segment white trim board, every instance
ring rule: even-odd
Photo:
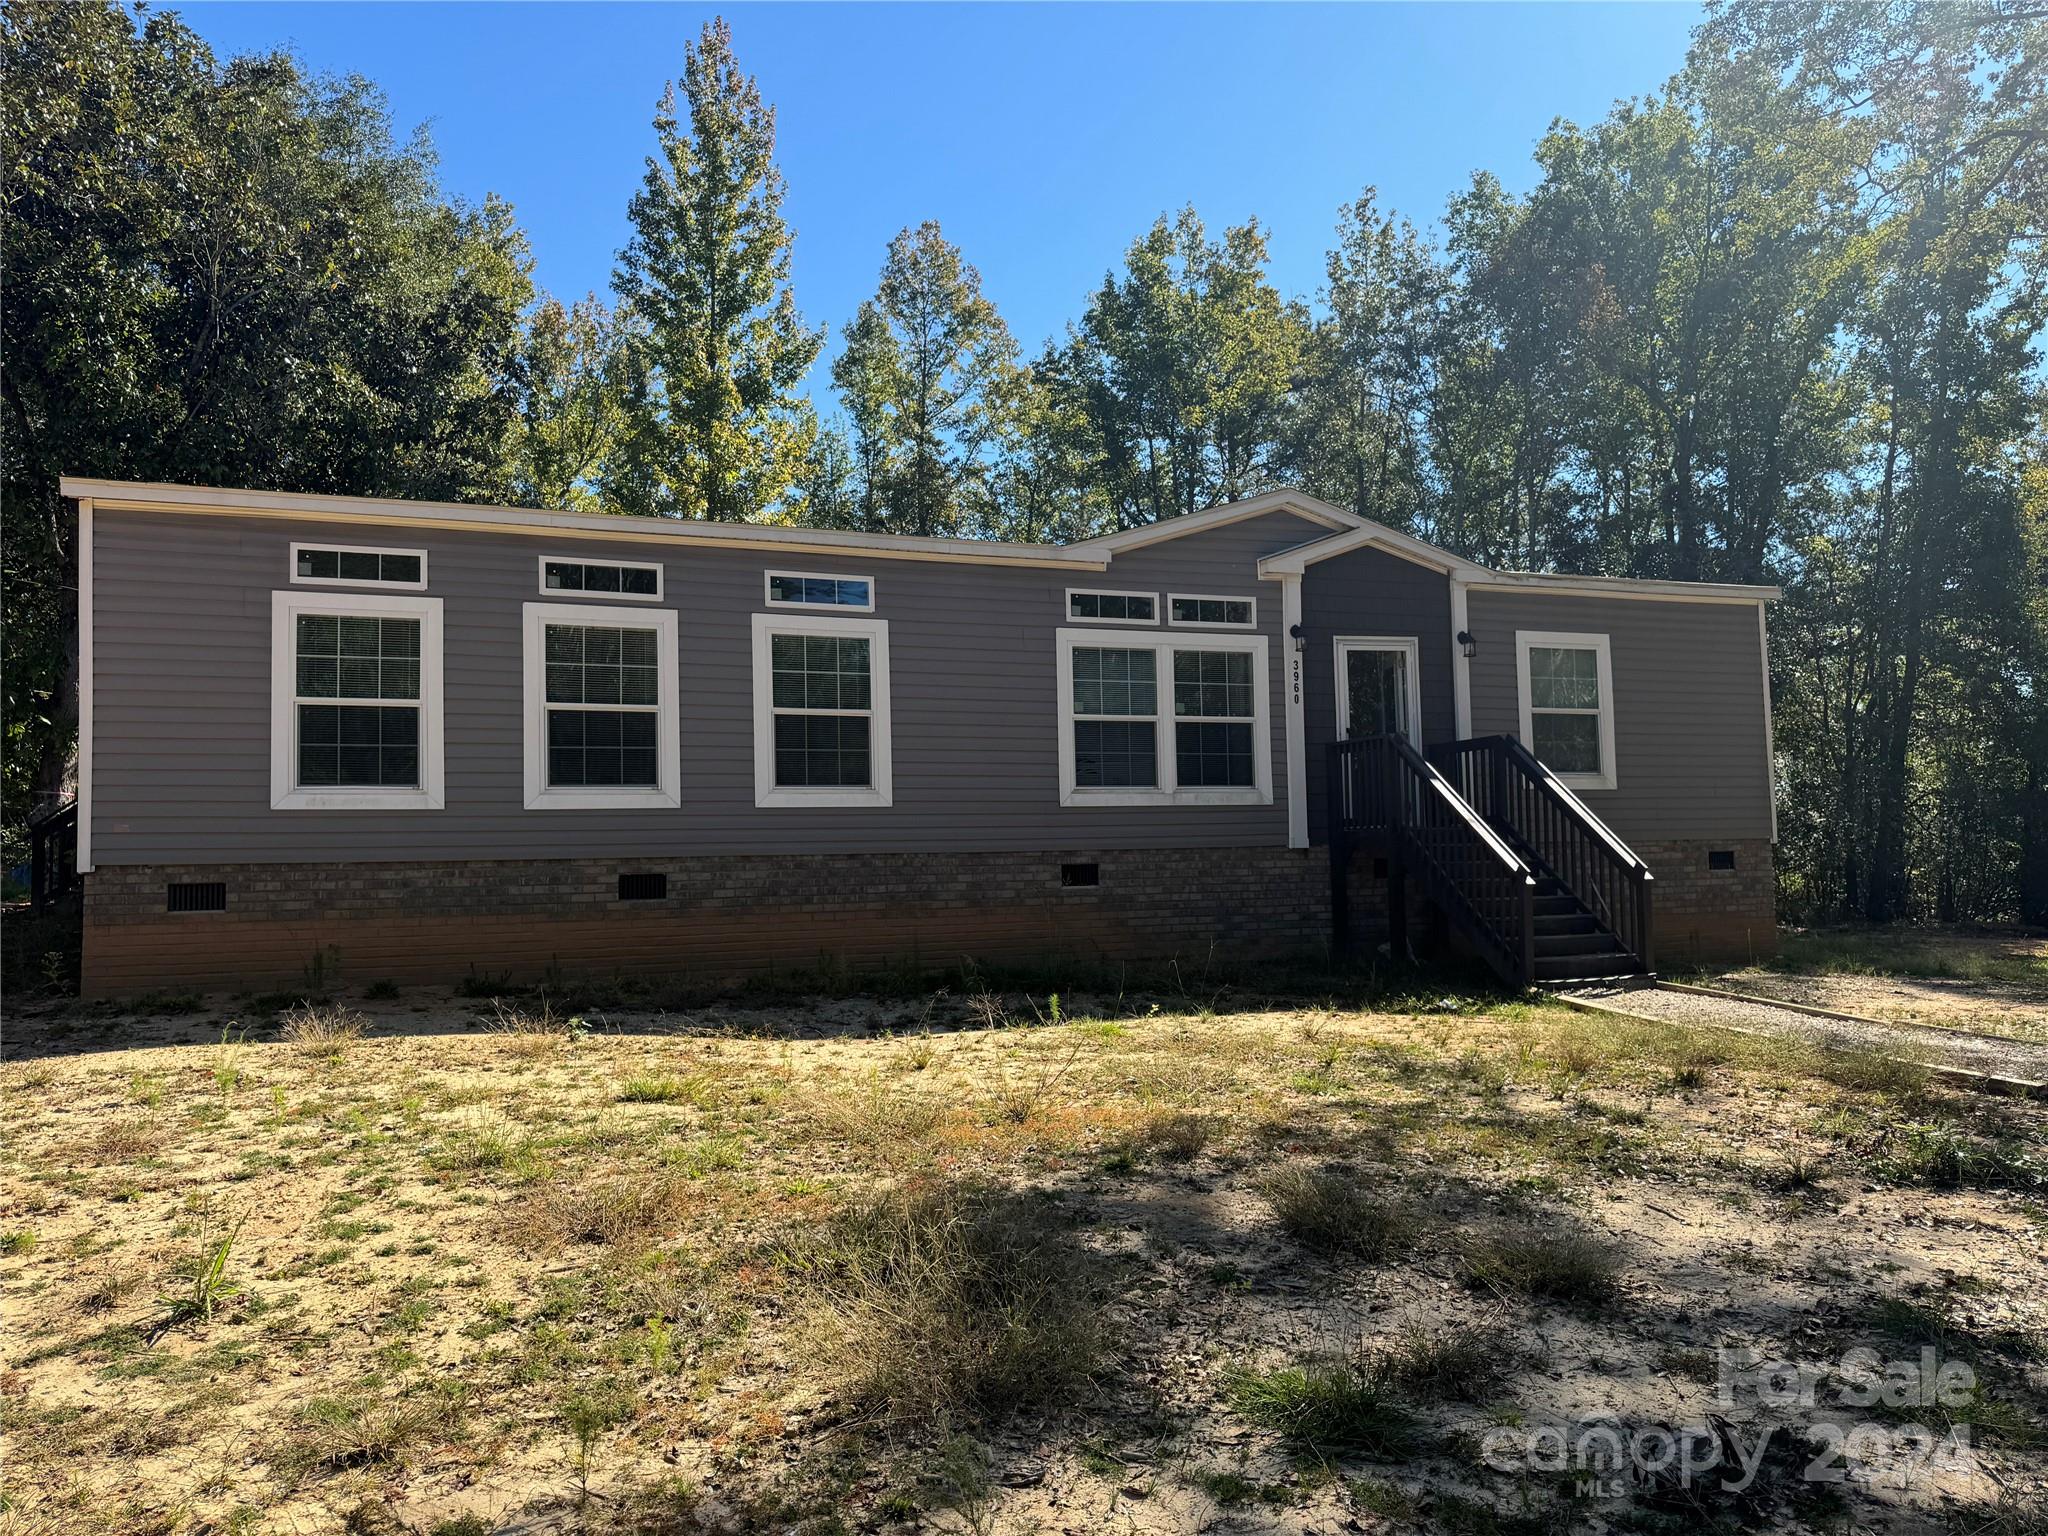
[[[1618,776],[1615,743],[1616,700],[1614,695],[1609,635],[1602,633],[1553,632],[1519,630],[1515,632],[1520,739],[1532,754],[1536,751],[1533,734],[1529,652],[1534,646],[1592,650],[1597,654],[1596,671],[1600,698],[1598,730],[1602,769],[1599,774],[1569,773],[1551,769],[1559,781],[1572,789],[1609,790],[1617,788]]]
[[[1060,803],[1064,806],[1233,805],[1272,804],[1271,680],[1267,636],[1235,630],[1183,630],[1158,633],[1062,628],[1056,631]],[[1074,766],[1073,653],[1075,649],[1148,650],[1156,655],[1154,735],[1158,783],[1154,786],[1083,787],[1076,784]],[[1252,720],[1254,780],[1253,786],[1179,787],[1174,727],[1172,654],[1177,651],[1240,651],[1252,656],[1254,708]]]
[[[893,802],[893,754],[888,620],[849,617],[809,608],[752,614],[752,655],[754,722],[755,804],[760,808],[892,806]],[[870,640],[870,739],[870,784],[866,786],[783,786],[776,783],[771,639],[777,634],[863,636]]]
[[[670,608],[636,609],[590,604],[528,602],[522,604],[524,806],[529,810],[659,809],[680,807],[679,668],[678,614]],[[548,786],[547,779],[545,628],[550,624],[655,631],[657,651],[657,773],[655,786]],[[586,708],[564,703],[563,708]]]
[[[92,842],[94,714],[93,502],[88,498],[79,500],[77,540],[78,620],[77,650],[78,654],[78,771],[75,867],[81,874],[93,871]]]
[[[433,597],[293,588],[272,591],[271,770],[271,808],[275,810],[439,810],[445,807],[442,599]],[[345,616],[411,617],[420,620],[419,785],[415,789],[366,786],[301,788],[297,786],[296,618],[306,613]],[[336,698],[334,704],[372,707],[412,701]]]

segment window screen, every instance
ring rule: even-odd
[[[651,629],[551,624],[544,627],[545,711],[548,787],[655,787],[659,781],[659,648],[657,632]]]
[[[871,786],[872,782],[872,742],[873,714],[870,640],[866,636],[778,634],[770,636],[771,700],[774,716],[775,784],[779,787]]]
[[[1077,648],[1073,651],[1074,779],[1076,787],[1157,787],[1158,781],[1156,722],[1158,717],[1156,654],[1150,649]]]
[[[415,788],[420,786],[420,709],[421,621],[415,618],[300,613],[294,625],[298,784],[308,788],[343,787]]]

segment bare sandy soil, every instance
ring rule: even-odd
[[[788,1007],[549,1018],[422,994],[369,1003],[362,1038],[281,1039],[279,1018],[245,1003],[151,1018],[57,1004],[13,1016],[3,1068],[6,1533],[933,1530],[1022,1532],[1735,1530],[2038,1531],[2048,1487],[2045,1105],[1952,1094],[1885,1062],[1457,997],[1386,1012],[1211,997],[842,999]],[[1648,1472],[1598,1484],[1550,1457],[1548,1431],[1603,1418],[1640,1448],[1662,1427],[1711,1424],[1769,1454],[1748,1489]],[[1858,1369],[1893,1360],[1968,1374],[1943,1400],[1837,1404]],[[1811,1404],[1746,1383],[1722,1400],[1720,1349],[1796,1363],[1816,1382]]]
[[[1767,964],[1720,972],[1703,980],[1760,996],[1838,1010],[1880,1020],[2001,1035],[2010,1038],[2048,1043],[2048,936],[1933,929],[1787,935],[1781,955]]]

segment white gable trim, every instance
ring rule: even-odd
[[[1114,534],[1098,536],[1066,547],[1110,556],[1276,512],[1288,512],[1336,531],[1360,528],[1363,519],[1319,499],[1292,491],[1280,490]]]
[[[1302,574],[1309,565],[1363,548],[1373,548],[1434,570],[1471,579],[1492,575],[1486,569],[1415,538],[1379,524],[1358,520],[1351,528],[1332,536],[1261,558],[1257,567],[1262,580]]]

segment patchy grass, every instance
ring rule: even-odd
[[[1563,1532],[1591,1517],[1567,1479],[1482,1465],[1485,1434],[1611,1411],[1633,1423],[1693,1423],[1709,1406],[1724,1342],[1820,1366],[1854,1347],[1915,1363],[1923,1346],[1971,1363],[1981,1389],[1931,1420],[1878,1415],[1878,1425],[1969,1423],[1984,1475],[1942,1474],[1922,1504],[1881,1477],[1844,1485],[1835,1526],[1905,1530],[1938,1495],[1963,1529],[2007,1530],[2047,1492],[2036,1445],[2048,1273],[2039,1245],[2048,1105],[1971,1098],[1909,1071],[1787,1044],[1645,1028],[1406,977],[1249,982],[1216,974],[1007,976],[968,966],[942,987],[890,976],[871,991],[789,1002],[791,975],[736,998],[677,983],[469,984],[489,1005],[421,994],[296,1006],[275,1033],[247,1005],[145,1015],[12,1000],[0,1185],[8,1520],[42,1536],[189,1531],[470,1535],[505,1528],[590,1532],[1128,1529],[1145,1536],[1217,1527]],[[1696,1509],[1659,1484],[1598,1505],[1615,1530],[1769,1522],[1763,1506]],[[1740,1429],[1806,1418],[1744,1401],[1720,1412]]]

